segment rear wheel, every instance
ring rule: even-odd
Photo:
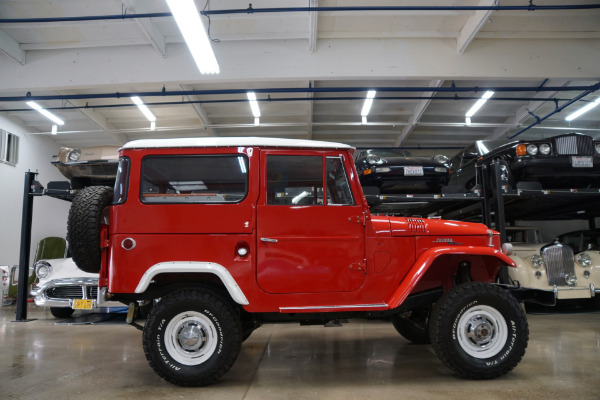
[[[401,336],[415,344],[429,344],[430,342],[428,325],[431,307],[429,306],[418,308],[406,314],[401,314],[392,316],[391,319],[394,327]]]
[[[435,306],[431,314],[430,335],[434,351],[447,366],[463,377],[473,379],[491,379],[508,373],[520,362],[526,350],[529,336],[528,325],[524,312],[515,298],[509,293],[495,285],[477,282],[471,282],[457,286],[445,294]]]
[[[223,376],[232,366],[240,351],[242,339],[242,326],[235,310],[227,301],[211,291],[190,289],[172,293],[162,298],[151,311],[144,328],[143,339],[144,350],[147,360],[156,373],[164,379],[174,384],[182,386],[201,386],[213,383]]]

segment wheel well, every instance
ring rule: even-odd
[[[446,291],[458,284],[470,281],[483,282],[494,282],[497,276],[499,268],[502,266],[501,261],[492,256],[482,255],[460,254],[446,254],[438,257],[434,260],[423,277],[421,281],[430,283],[432,287],[443,286]]]

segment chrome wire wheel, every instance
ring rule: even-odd
[[[506,321],[500,312],[494,308],[486,305],[477,305],[465,311],[460,319],[456,327],[456,333],[459,344],[464,351],[471,356],[480,359],[484,359],[492,357],[496,355],[502,350],[508,339],[508,331]]]
[[[181,313],[175,316],[168,324],[165,330],[165,346],[168,353],[174,360],[184,365],[198,365],[203,363],[209,359],[215,351],[219,342],[216,328],[214,324],[206,315],[196,312],[191,311]]]

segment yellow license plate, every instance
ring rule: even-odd
[[[72,309],[76,309],[76,310],[80,309],[87,310],[91,310],[93,306],[93,300],[91,299],[74,299],[72,305]]]

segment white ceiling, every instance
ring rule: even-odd
[[[600,9],[487,11],[483,10],[362,11],[352,10],[236,13],[212,14],[210,31],[221,74],[200,75],[172,17],[60,22],[13,22],[14,19],[161,13],[169,12],[165,0],[0,0],[0,115],[16,120],[33,133],[50,135],[51,122],[25,105],[24,98],[28,93],[67,122],[53,138],[59,145],[80,146],[124,143],[131,139],[194,136],[266,136],[337,141],[360,147],[378,146],[435,147],[431,152],[450,154],[480,138],[509,138],[591,88],[598,89],[600,78]],[[529,6],[529,0],[507,0],[419,1],[253,0],[254,11],[269,8],[387,6]],[[600,96],[597,90],[516,137],[537,138],[576,130],[600,138],[600,106],[569,124],[564,121],[565,115]],[[465,113],[487,87],[510,89],[498,92],[473,118],[473,126],[465,126]],[[142,97],[157,117],[157,130],[150,131],[148,122],[127,96],[116,93],[147,93]],[[366,125],[361,125],[360,111],[368,88],[379,89]],[[255,127],[245,91],[256,89],[262,114],[260,126]],[[224,0],[210,2],[210,11],[247,9],[248,1]],[[599,4],[593,1],[577,0],[567,2],[536,0],[534,6]],[[571,90],[532,90],[538,86]],[[195,0],[199,9],[204,9],[207,0]],[[477,87],[481,90],[464,92],[459,89]]]

